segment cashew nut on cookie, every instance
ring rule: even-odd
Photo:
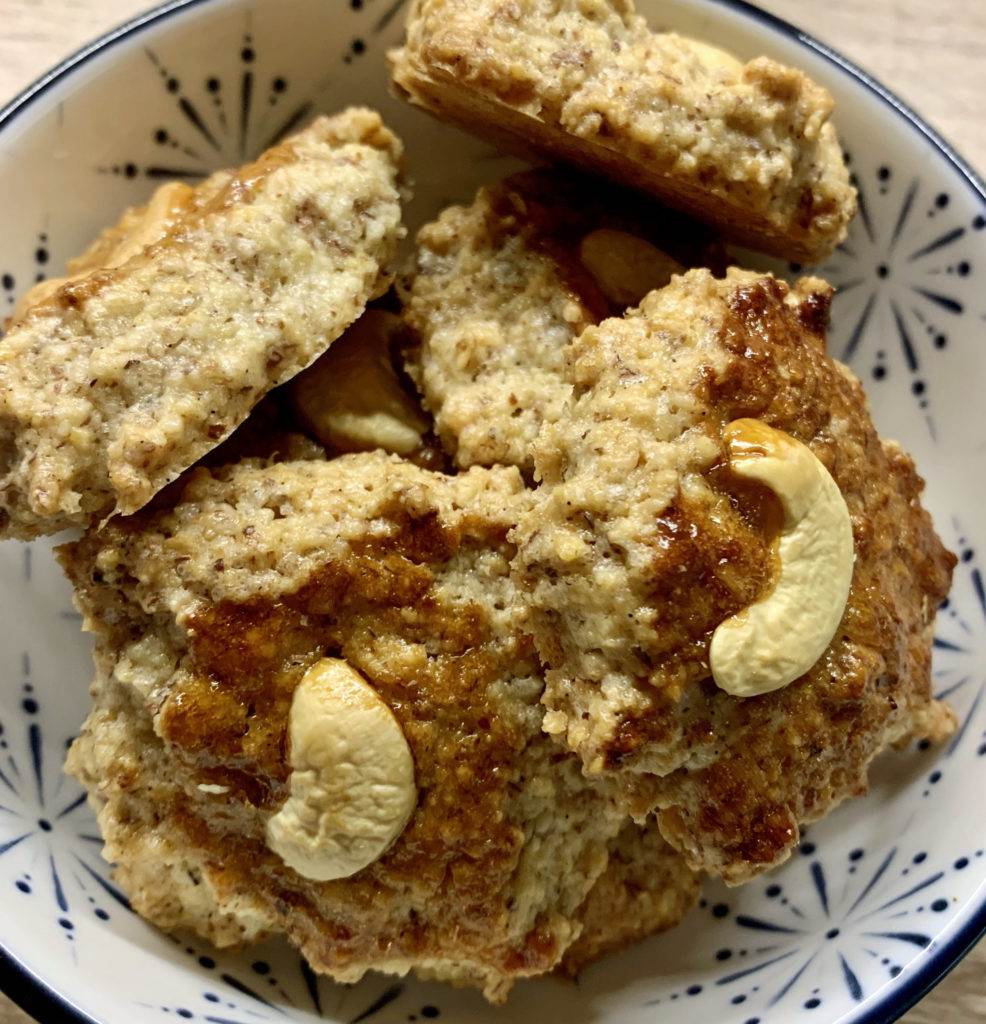
[[[849,594],[854,564],[853,534],[848,509],[836,482],[811,450],[787,434],[754,420],[740,419],[725,428],[732,473],[768,486],[781,502],[784,518],[778,544],[779,570],[774,588],[763,598],[720,624],[712,635],[710,665],[714,681],[724,691],[736,697],[752,697],[780,689],[806,673],[824,653],[839,626]]]
[[[267,844],[290,867],[306,878],[321,881],[349,877],[381,857],[406,826],[416,802],[413,760],[407,741],[392,711],[358,673],[344,661],[326,657],[310,668],[295,691],[289,717],[290,762],[292,769],[289,799],[267,824]]]
[[[379,310],[369,310],[311,367],[296,378],[290,386],[296,410],[310,431],[324,444],[339,451],[369,451],[377,448],[407,456],[420,446],[428,425],[412,398],[404,391],[391,363],[389,349],[390,339],[401,321],[393,315]]]

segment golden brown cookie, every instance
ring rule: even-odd
[[[675,924],[695,898],[698,883],[681,858],[650,829],[624,829],[628,812],[641,804],[621,780],[584,778],[578,760],[541,731],[543,678],[526,625],[527,605],[511,580],[508,533],[531,499],[516,469],[474,469],[448,478],[378,452],[296,463],[250,463],[192,474],[173,508],[117,520],[60,551],[86,625],[96,635],[95,707],[69,756],[69,768],[89,791],[118,881],[142,916],[167,929],[190,928],[223,947],[284,932],[317,970],[351,982],[370,969],[401,974],[413,968],[443,979],[478,985],[493,1000],[502,1000],[514,979],[551,971],[591,921],[579,961],[635,931],[642,933]],[[309,670],[325,658],[343,659],[377,710],[353,720],[351,699],[330,709],[356,737],[357,774],[350,761],[324,778],[325,791],[310,772],[303,785],[297,771],[324,767],[339,729],[299,731],[297,694],[309,685]],[[389,793],[401,780],[389,771],[402,737],[414,765],[410,818],[389,818],[389,848],[373,847],[365,867],[339,878],[339,862],[353,863],[363,831],[351,829],[351,793]],[[627,863],[637,858],[649,863],[655,890],[637,907],[625,900],[628,918],[618,935],[600,917],[593,887],[601,878],[607,892],[628,892]],[[284,863],[287,836],[321,860],[317,880]],[[374,742],[387,757],[374,784]],[[357,816],[378,824],[389,803]],[[303,791],[307,803],[284,810]]]
[[[401,145],[374,112],[356,108],[319,121],[238,171],[214,176],[196,190],[180,185],[166,186],[146,210],[130,212],[69,269],[74,275],[19,313],[0,345],[0,536],[32,537],[134,511],[226,437],[268,390],[303,369],[360,315],[367,301],[387,288],[401,228],[398,183]]]
[[[651,31],[630,0],[415,0],[408,13],[406,45],[390,54],[395,89],[413,103],[509,149],[543,154],[595,170],[636,187],[717,227],[735,241],[790,260],[809,263],[823,260],[844,237],[857,205],[832,121],[833,99],[801,72],[763,57],[745,63],[718,49],[674,34]]]
[[[479,191],[471,206],[452,206],[419,231],[413,265],[399,280],[405,321],[420,343],[409,352],[407,367],[435,421],[436,432],[458,466],[512,464],[529,471],[533,468],[532,446],[542,423],[560,415],[570,389],[564,378],[565,347],[588,325],[620,313],[687,267],[707,266],[723,272],[726,259],[716,239],[706,229],[629,191],[571,173],[536,171],[517,174]]]
[[[535,469],[540,485],[515,534],[519,580],[532,596],[537,649],[547,669],[545,729],[580,756],[590,776],[658,779],[658,817],[662,833],[698,868],[738,883],[783,860],[798,841],[799,827],[865,790],[868,764],[879,752],[912,736],[944,737],[952,727],[952,713],[932,699],[930,675],[932,629],[937,608],[948,590],[954,559],[940,542],[920,501],[923,482],[898,445],[878,438],[859,381],[824,351],[830,288],[814,278],[790,286],[769,276],[732,268],[723,280],[701,270],[686,273],[624,316],[585,329],[566,353],[566,379],[574,395],[563,414],[542,429],[535,446]],[[791,515],[770,487],[739,477],[733,468],[728,425],[753,419],[759,431],[776,430],[840,491],[851,540],[849,594],[835,610],[835,627],[793,682],[757,696],[737,697],[716,684],[709,643],[723,623],[780,593]],[[828,562],[814,566],[841,525],[834,520],[801,541],[798,558],[802,591],[759,642],[776,663],[801,654],[830,595]],[[753,457],[767,456],[755,440],[746,450]]]

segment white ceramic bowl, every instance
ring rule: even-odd
[[[961,554],[952,600],[941,615],[935,654],[936,688],[953,702],[961,727],[946,749],[889,755],[875,767],[871,796],[846,806],[815,828],[785,868],[735,892],[713,885],[681,928],[594,967],[575,985],[554,980],[520,984],[504,1010],[488,1009],[476,994],[423,983],[373,977],[352,988],[314,979],[292,951],[277,943],[235,955],[162,936],[131,913],[99,856],[100,842],[77,785],[60,773],[66,745],[86,713],[89,650],[47,543],[0,545],[0,986],[44,1021],[153,1022],[371,1021],[386,1024],[440,1017],[455,1021],[541,1020],[740,1024],[805,1021],[877,1024],[897,1017],[960,958],[986,928],[986,705],[983,701],[986,595],[977,552],[986,545],[986,427],[979,407],[986,389],[982,344],[986,326],[986,193],[981,182],[930,129],[864,73],[795,30],[735,0],[651,0],[639,6],[656,21],[752,56],[764,52],[804,68],[836,95],[840,130],[861,191],[861,217],[825,273],[840,286],[830,347],[865,379],[880,428],[912,449],[928,479],[928,500],[945,540]],[[378,107],[406,140],[417,189],[410,226],[514,165],[482,145],[415,112],[387,95],[383,53],[401,33],[402,0],[177,0],[119,29],[59,66],[0,113],[0,200],[4,217],[0,302],[8,303],[37,276],[57,268],[126,205],[142,200],[160,178],[239,162],[318,110],[362,102]]]

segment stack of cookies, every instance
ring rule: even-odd
[[[945,738],[954,719],[930,694],[931,628],[954,566],[919,501],[923,485],[908,454],[876,434],[859,381],[825,352],[831,287],[813,276],[791,283],[731,264],[730,242],[806,264],[824,259],[844,238],[856,207],[824,88],[765,57],[747,63],[699,41],[651,30],[625,0],[415,0],[404,47],[390,55],[395,91],[417,105],[538,161],[540,167],[482,187],[470,205],[446,208],[402,256],[403,146],[375,112],[355,108],[320,120],[242,169],[221,172],[196,187],[171,183],[105,233],[58,279],[25,296],[0,343],[0,536],[29,539],[70,528],[82,532],[58,550],[96,650],[92,711],[67,761],[89,793],[118,882],[141,914],[164,929],[190,928],[222,947],[284,933],[316,971],[350,982],[373,970],[469,983],[500,1002],[517,978],[581,968],[608,951],[680,922],[706,875],[740,885],[788,858],[803,827],[863,790],[874,756],[913,737]]]

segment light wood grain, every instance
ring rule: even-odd
[[[983,96],[986,91],[986,0],[814,0],[762,0],[761,6],[794,22],[850,57],[888,85],[939,129],[981,172],[986,170],[986,132],[981,130]],[[0,104],[60,59],[107,28],[140,12],[147,5],[139,0],[0,0]],[[986,1019],[986,942],[969,957],[938,988],[904,1018],[905,1024],[982,1024]],[[0,995],[0,1024],[30,1024],[29,1019]]]

